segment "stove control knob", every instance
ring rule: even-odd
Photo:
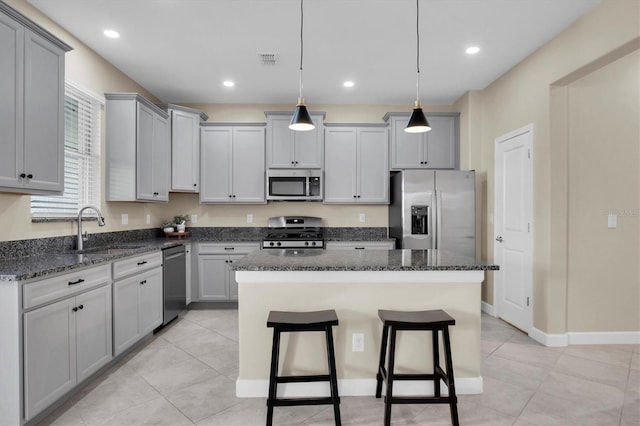
[[[305,246],[308,246],[309,244],[309,242],[305,242]]]
[[[277,246],[281,246],[281,242],[277,242],[276,244]]]
[[[274,246],[274,242],[270,242],[269,245],[269,246],[273,247]]]
[[[316,246],[316,242],[314,242],[316,241],[312,242],[312,246]]]

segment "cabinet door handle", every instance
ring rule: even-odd
[[[68,285],[72,286],[70,285],[76,285],[81,283],[85,281],[84,279],[79,279],[76,281],[70,281],[69,280]]]
[[[78,307],[76,307],[72,308],[73,313],[74,312],[77,312],[78,311]]]
[[[195,183],[192,185],[195,187],[198,185]]]
[[[148,261],[140,261],[142,262],[138,262],[137,265],[140,266],[148,263],[146,262]]]
[[[19,177],[24,179],[25,177],[26,179],[26,175],[25,173],[21,173],[19,176]]]
[[[145,280],[141,281],[140,280],[140,285],[143,285],[147,283],[147,281]]]
[[[83,304],[82,304],[78,306],[78,309],[82,310],[84,308]]]
[[[27,177],[27,179],[32,179],[33,177],[33,175],[32,174],[28,174]]]

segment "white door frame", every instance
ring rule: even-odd
[[[534,304],[533,291],[533,232],[534,228],[533,219],[533,209],[534,205],[533,188],[533,150],[534,130],[533,123],[503,135],[495,139],[494,152],[494,178],[497,176],[498,160],[498,145],[511,139],[528,133],[530,136],[525,144],[528,150],[528,154],[531,161],[527,163],[528,167],[526,178],[528,182],[525,197],[527,197],[525,204],[528,208],[525,214],[528,216],[529,232],[529,237],[527,241],[527,252],[529,255],[526,266],[527,269],[528,281],[525,285],[525,292],[529,295],[527,303],[528,309],[524,312],[528,313],[528,317],[524,319],[524,324],[520,325],[526,333],[530,333],[533,327],[533,308]],[[498,276],[499,272],[494,275],[493,304],[495,315],[499,317],[500,313],[498,301],[502,294],[502,277]],[[494,262],[497,262],[496,255],[501,248],[501,243],[497,241],[498,233],[496,225],[498,221],[496,220],[494,224],[493,246]],[[498,184],[497,179],[494,179],[494,217],[498,215]]]

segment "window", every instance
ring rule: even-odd
[[[87,204],[100,206],[100,139],[101,107],[105,102],[66,81],[65,88],[64,119],[65,123],[64,152],[64,194],[57,196],[31,196],[31,210],[32,220],[45,219],[66,219],[75,218],[80,207]],[[95,213],[87,210],[87,213]]]

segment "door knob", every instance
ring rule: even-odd
[[[496,239],[496,241],[501,242],[503,242],[503,238],[500,236],[499,235]]]

